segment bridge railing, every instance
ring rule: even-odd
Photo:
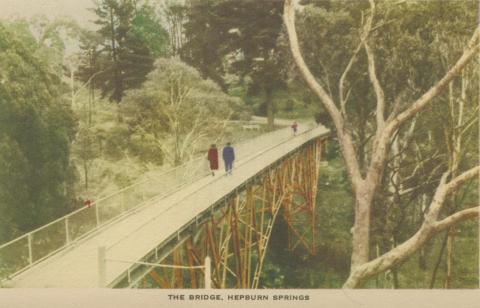
[[[50,223],[17,238],[0,246],[0,281],[8,277],[14,276],[83,238],[102,227],[156,199],[168,195],[184,186],[208,175],[209,171],[208,162],[204,155],[169,170],[154,178],[147,179],[128,186],[110,195],[95,201],[89,206],[85,206]],[[290,135],[290,128],[283,128],[234,145],[236,158],[247,158],[262,150],[270,147]],[[306,125],[298,130],[303,131],[307,129]],[[223,164],[220,161],[221,169]]]
[[[45,259],[120,217],[138,208],[154,198],[158,198],[169,194],[184,185],[203,177],[209,174],[207,160],[203,157],[199,157],[180,166],[171,169],[154,178],[135,183],[99,200],[92,202],[90,206],[85,206],[54,221],[0,246],[0,280],[6,277],[15,275],[37,263]]]

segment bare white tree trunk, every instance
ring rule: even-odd
[[[287,31],[293,58],[302,76],[312,91],[317,95],[332,119],[336,129],[338,139],[355,198],[355,218],[353,232],[351,267],[351,274],[344,287],[348,288],[359,287],[368,278],[389,269],[411,255],[425,244],[427,240],[441,229],[467,219],[478,216],[478,208],[462,211],[450,216],[451,220],[436,222],[447,192],[451,192],[450,187],[459,187],[450,183],[464,183],[458,179],[446,184],[446,174],[436,192],[437,197],[430,206],[428,218],[416,234],[404,243],[372,261],[369,261],[371,207],[375,193],[381,182],[388,156],[390,142],[402,124],[416,115],[435,97],[440,94],[455,76],[459,74],[478,52],[479,46],[477,42],[479,33],[478,27],[462,56],[452,68],[446,73],[444,77],[405,110],[398,114],[391,113],[385,121],[385,101],[383,91],[376,75],[374,55],[368,44],[366,35],[362,40],[367,54],[369,77],[374,89],[377,100],[376,118],[377,122],[377,127],[372,149],[372,153],[365,178],[361,175],[356,153],[351,134],[346,128],[344,101],[340,102],[341,112],[334,101],[317,81],[306,64],[302,56],[295,27],[295,11],[294,0],[285,0],[284,11],[284,21]],[[367,30],[371,24],[375,7],[374,1],[370,0],[371,7],[369,19],[367,23]],[[478,175],[478,167],[470,170],[468,174],[474,176]],[[353,63],[347,65],[348,71]],[[354,55],[359,51],[354,50]]]

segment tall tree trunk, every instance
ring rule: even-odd
[[[92,76],[89,85],[89,107],[88,126],[90,127],[92,123],[93,101],[94,103],[95,97],[95,78],[96,77]],[[91,72],[95,72],[96,62],[95,55],[95,51],[91,50],[90,51],[90,68]],[[91,73],[94,74],[96,73]]]
[[[90,86],[88,100],[88,110],[87,127],[89,127],[90,128],[92,124],[92,110],[93,104],[94,88],[93,90]]]
[[[85,191],[89,192],[88,191],[89,186],[88,183],[89,185],[88,170],[88,164],[87,160],[84,160],[83,163],[84,174],[85,182]]]
[[[453,261],[454,241],[454,236],[455,228],[453,227],[448,230],[447,243],[447,271],[445,281],[444,288],[448,289],[451,288],[451,283],[453,275]]]
[[[434,288],[437,273],[443,256],[447,241],[448,237],[448,232],[447,232],[442,242],[441,248],[434,268],[432,274],[429,287],[430,289]]]
[[[356,194],[355,219],[353,230],[353,242],[351,262],[351,270],[360,265],[368,262],[370,258],[369,254],[370,250],[370,223],[371,209],[372,197],[365,186],[362,185],[358,190]]]
[[[376,250],[376,255],[377,259],[381,254],[380,253],[380,248],[378,242],[377,242],[375,246]],[[379,283],[379,275],[376,275],[375,278],[375,288],[378,289],[380,288]],[[383,282],[383,287],[384,285],[384,280]]]
[[[362,177],[359,167],[358,158],[351,134],[346,128],[345,119],[332,98],[319,83],[306,64],[301,52],[295,27],[295,4],[293,0],[285,0],[284,9],[284,20],[294,61],[302,76],[312,91],[316,94],[331,117],[335,125],[338,139],[355,198],[355,218],[353,232],[353,244],[350,275],[343,287],[348,288],[354,288],[361,287],[366,280],[401,263],[425,245],[432,236],[450,227],[467,219],[478,218],[479,206],[460,211],[441,220],[438,219],[447,196],[457,190],[466,181],[474,177],[478,177],[480,166],[472,168],[447,183],[447,173],[443,175],[437,188],[433,200],[425,214],[425,219],[420,228],[412,237],[381,256],[369,262],[369,240],[371,207],[375,191],[381,184],[388,156],[390,142],[402,124],[413,118],[419,113],[438,95],[443,91],[448,84],[476,55],[480,47],[477,43],[480,31],[480,27],[476,29],[465,50],[454,66],[450,68],[444,76],[419,98],[413,102],[404,110],[397,114],[390,114],[385,122],[385,103],[384,94],[376,75],[373,51],[368,47],[366,37],[362,38],[368,60],[369,77],[374,89],[377,100],[376,116],[377,126],[366,176]],[[366,24],[371,26],[375,7],[374,1],[370,0],[371,14]]]
[[[112,55],[114,74],[114,86],[113,93],[112,97],[117,103],[121,101],[123,92],[121,77],[121,75],[118,58],[118,53],[116,43],[116,34],[114,20],[114,15],[113,8],[110,7],[109,14],[110,12],[111,41]]]
[[[425,247],[421,247],[419,251],[418,265],[421,270],[426,270],[427,268],[425,252]],[[428,205],[428,201],[426,193],[422,194],[421,205],[421,209],[419,214],[420,218],[419,216],[420,221],[423,221],[424,217],[424,213],[426,212]]]
[[[393,289],[398,289],[400,285],[399,280],[397,267],[393,267],[392,269],[393,281]],[[392,245],[392,249],[393,249],[397,246],[397,242],[395,234],[392,238],[393,243]]]
[[[366,164],[366,121],[360,121],[358,129],[358,133],[359,139],[358,155],[359,167],[362,173],[364,173]],[[361,112],[361,117],[363,113],[363,107],[360,112]]]

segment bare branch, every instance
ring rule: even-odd
[[[443,220],[430,225],[424,223],[418,231],[413,236],[403,243],[377,258],[359,266],[353,271],[348,279],[343,286],[343,288],[355,288],[361,286],[364,281],[373,276],[401,263],[413,254],[425,244],[431,237],[452,226],[468,219],[478,218],[479,212],[479,206],[458,212],[448,217]]]
[[[384,116],[385,108],[385,98],[383,90],[376,74],[375,65],[375,61],[373,52],[369,46],[366,37],[361,38],[367,55],[368,63],[368,67],[369,77],[374,89],[375,94],[377,99],[377,105],[376,116],[378,131],[382,130],[385,122]],[[367,22],[367,29],[370,29],[372,23],[375,10],[375,5],[374,0],[370,0],[371,12],[370,16]]]
[[[460,137],[462,137],[471,127],[474,124],[479,120],[478,116],[474,116],[471,120],[469,120],[470,122],[467,121],[465,125],[464,123],[465,126],[459,134]],[[472,113],[473,114],[478,115],[478,107],[479,107],[478,105]]]
[[[478,52],[480,46],[477,42],[479,35],[480,29],[478,26],[463,54],[453,67],[445,74],[443,78],[439,81],[426,92],[407,109],[399,114],[389,122],[387,126],[390,134],[394,132],[401,124],[412,117],[427,105],[431,100],[445,89],[453,78],[457,76],[474,57]]]
[[[447,217],[442,220],[435,223],[434,224],[435,232],[437,233],[445,230],[465,220],[470,219],[477,219],[479,218],[480,210],[480,206],[475,206],[477,207],[472,207],[458,212]]]
[[[474,218],[478,213],[478,208],[465,210],[452,215],[440,221],[436,220],[448,194],[457,190],[462,184],[478,175],[480,171],[480,166],[476,166],[463,173],[447,183],[449,172],[444,173],[441,179],[433,199],[425,215],[425,219],[421,227],[413,236],[403,243],[381,256],[371,261],[365,263],[355,268],[351,273],[343,288],[354,288],[360,286],[365,280],[374,275],[382,272],[402,262],[409,257],[427,242],[433,236],[446,228],[469,218]]]
[[[335,119],[340,119],[341,116],[331,97],[326,92],[320,84],[318,83],[303,59],[299,45],[298,38],[295,27],[295,10],[293,0],[286,0],[284,8],[284,20],[287,30],[293,57],[302,75],[311,89],[322,101],[330,115]]]
[[[339,95],[341,110],[345,117],[346,113],[345,106],[348,99],[348,93],[346,97],[344,97],[344,91],[345,93],[344,86],[345,80],[356,59],[359,52],[362,46],[363,42],[363,39],[358,45],[353,54],[339,81]]]
[[[479,175],[480,170],[480,166],[476,166],[466,171],[460,175],[456,177],[446,184],[446,188],[447,194],[452,192],[458,189],[460,185],[461,185],[467,181]]]
[[[379,24],[372,28],[373,10],[360,36],[360,42],[355,50],[339,80],[339,93],[340,105],[342,113],[346,117],[346,111],[345,107],[348,100],[349,95],[351,88],[347,93],[347,95],[344,94],[345,90],[344,86],[346,77],[351,69],[357,58],[357,56],[367,38],[368,38],[369,34],[377,29],[386,25],[394,21],[392,20]],[[362,14],[362,22],[363,20],[363,12]]]
[[[73,96],[76,97],[82,89],[86,88],[86,86],[88,86],[93,79],[94,78],[100,74],[101,74],[108,70],[111,67],[106,67],[108,68],[97,72],[96,72],[90,76],[88,80],[79,87],[76,92],[74,92]]]
[[[359,166],[351,136],[345,127],[345,121],[342,115],[336,106],[332,98],[325,91],[322,86],[318,83],[303,59],[301,52],[295,27],[295,10],[293,0],[286,0],[284,6],[284,22],[286,26],[288,37],[293,58],[302,76],[305,80],[310,88],[320,99],[333,121],[337,131],[338,138],[352,184],[353,191],[356,191],[363,181],[360,171]]]
[[[447,182],[447,179],[451,172],[445,172],[442,177],[433,198],[428,210],[425,215],[425,222],[431,223],[437,220],[438,218],[447,196],[453,192],[459,189],[459,187],[467,181],[474,178],[478,176],[480,171],[480,166],[475,166],[477,167],[472,168],[451,180],[450,182]]]
[[[381,130],[377,130],[378,134],[376,140],[375,149],[372,157],[367,175],[366,181],[372,183],[380,183],[380,176],[383,171],[388,150],[388,144],[395,133],[402,123],[411,118],[427,105],[428,102],[442,92],[449,83],[474,57],[478,52],[480,46],[477,42],[479,35],[480,27],[478,27],[472,37],[467,47],[462,56],[457,62],[446,74],[440,81],[424,94],[406,110],[393,118],[388,120],[385,128]]]

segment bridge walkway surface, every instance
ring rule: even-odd
[[[15,276],[9,281],[8,286],[19,288],[93,288],[98,287],[99,276],[98,267],[98,247],[102,246],[106,247],[106,258],[116,260],[140,260],[147,253],[174,234],[186,224],[219,200],[253,177],[261,171],[308,142],[328,134],[328,130],[322,126],[316,126],[312,123],[300,123],[299,132],[294,137],[290,128],[284,128],[269,134],[266,138],[261,136],[246,143],[244,149],[238,153],[232,176],[228,176],[222,171],[215,176],[207,175],[192,183],[186,185],[168,195],[153,200],[147,205],[106,226],[99,229],[89,236],[70,245],[66,248]],[[106,269],[106,285],[110,284],[126,271],[130,265],[122,262],[108,262]]]

